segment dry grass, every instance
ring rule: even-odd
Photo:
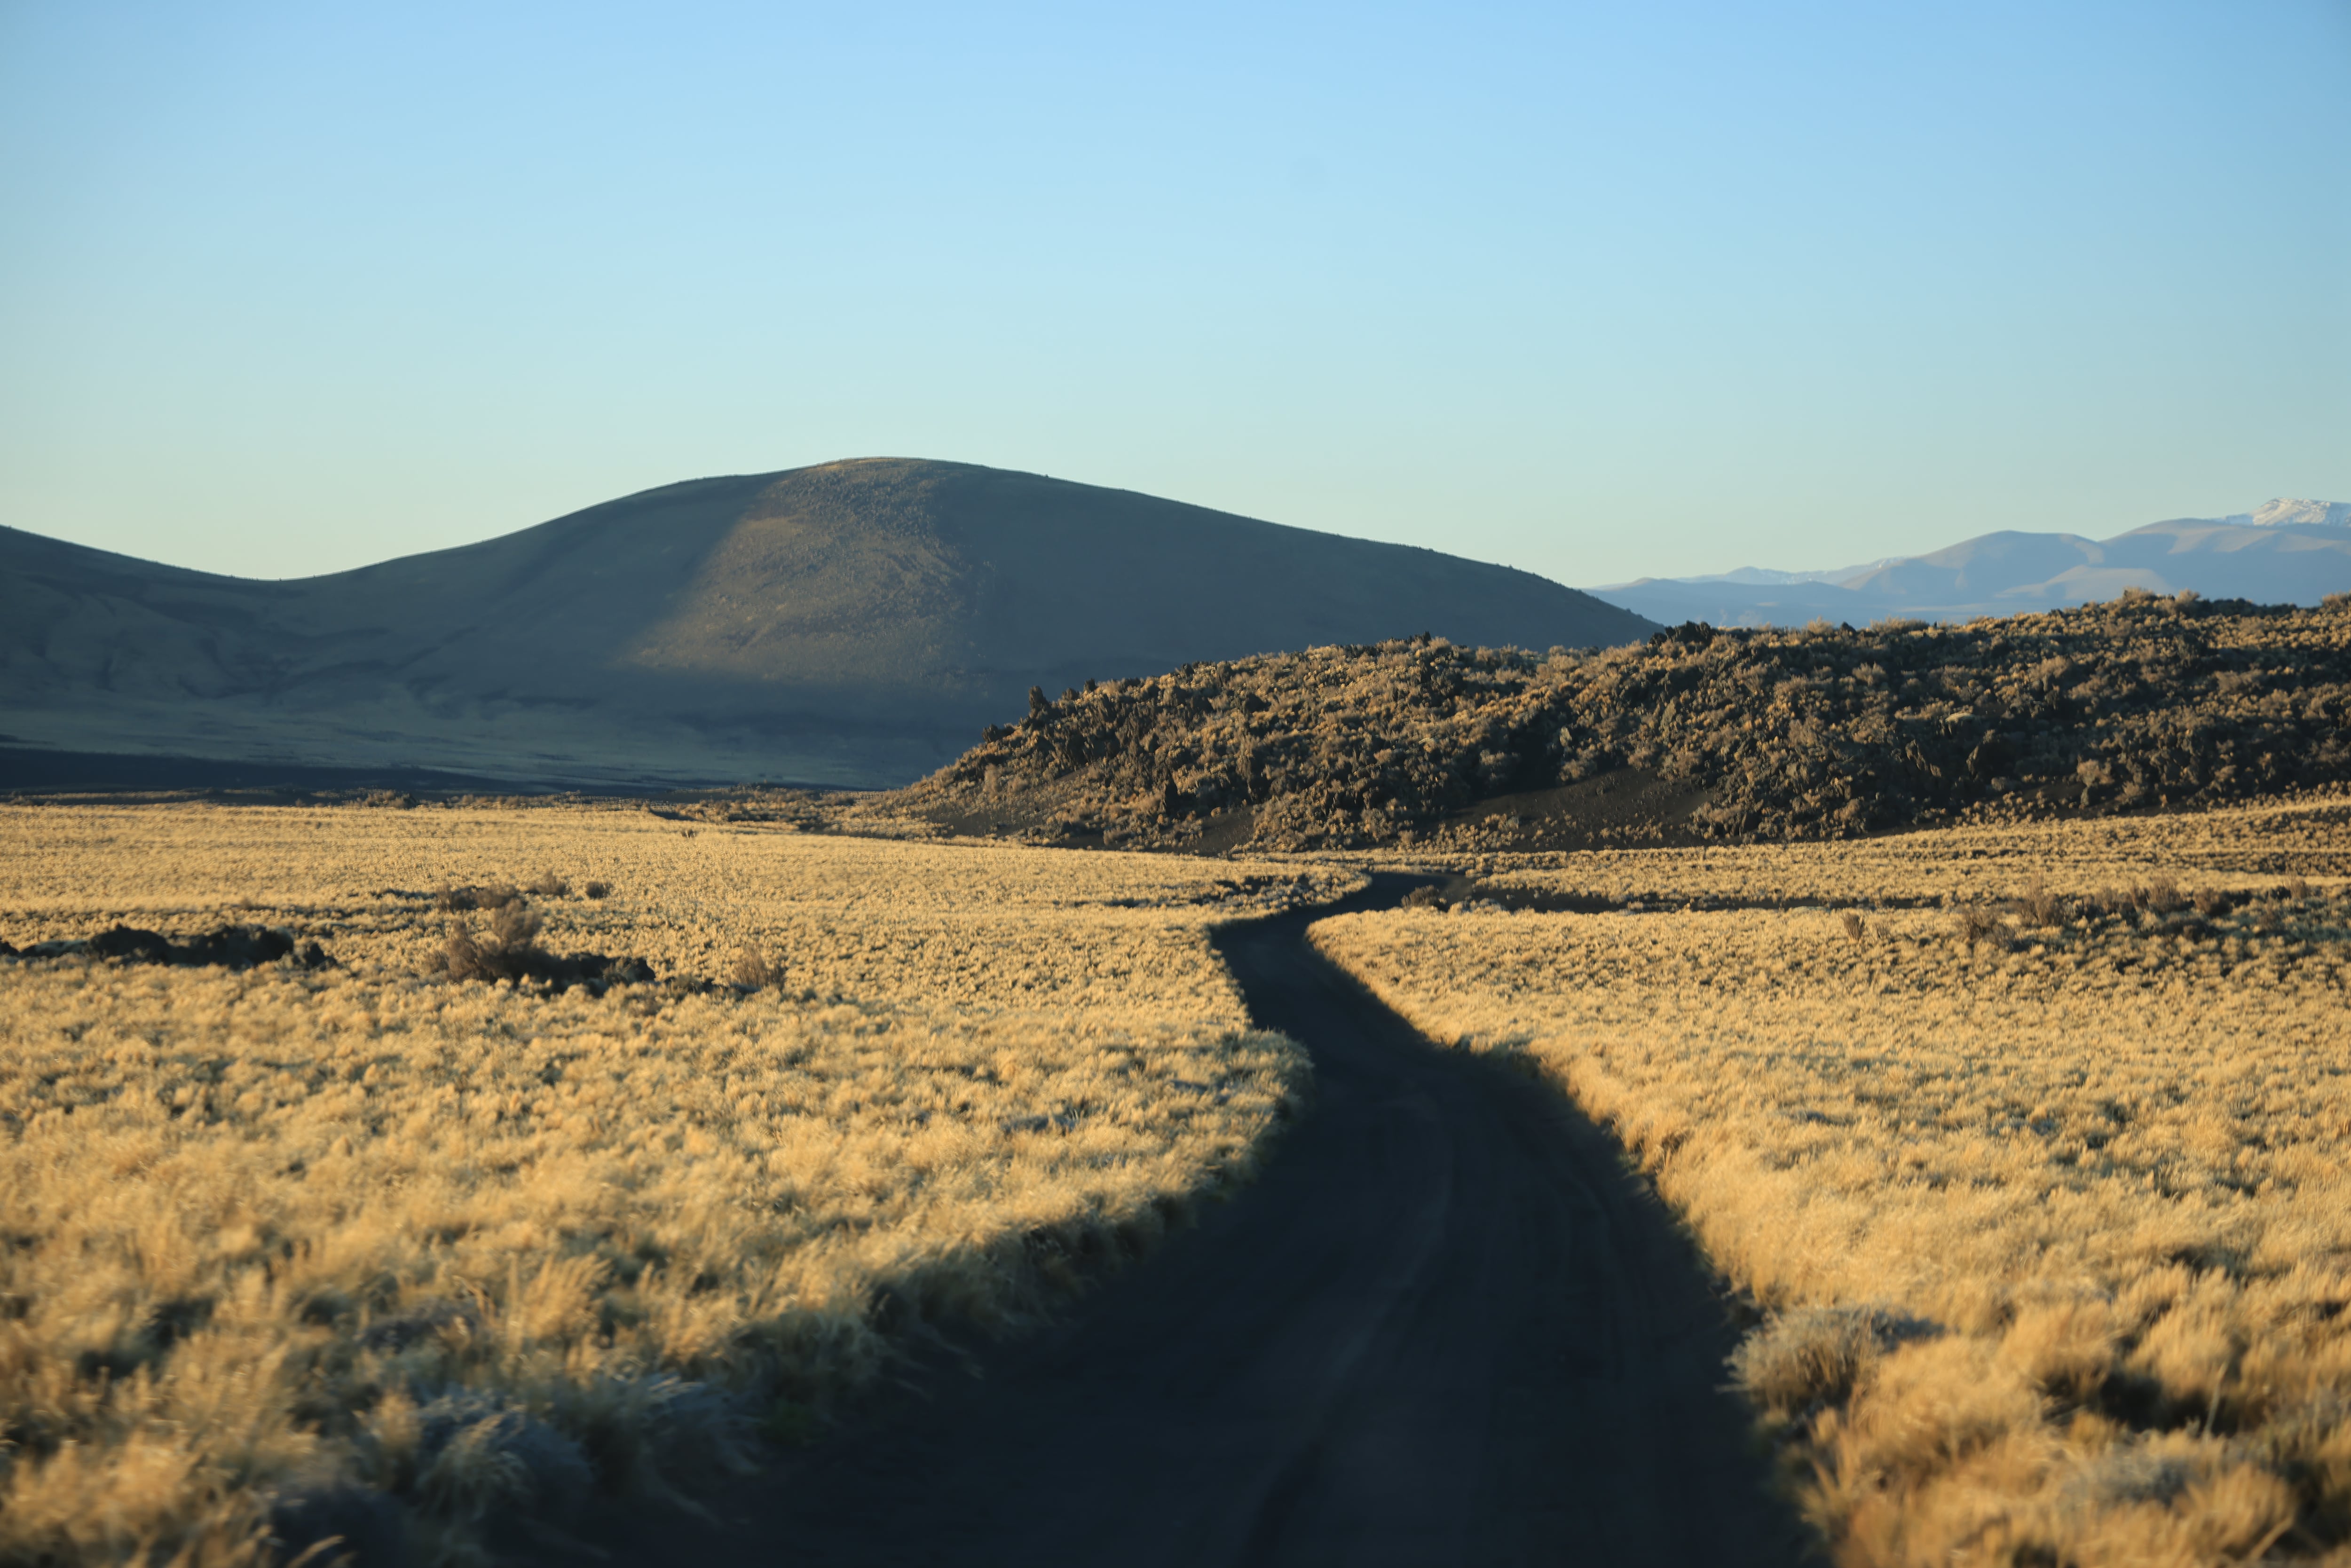
[[[1241,912],[1228,864],[888,844],[706,828],[693,838],[641,814],[180,810],[0,810],[0,939],[86,935],[122,918],[171,932],[214,925],[224,908],[324,941],[344,966],[327,972],[127,967],[78,958],[0,964],[0,1557],[27,1563],[257,1560],[273,1510],[381,1519],[383,1494],[423,1559],[464,1561],[486,1511],[560,1511],[589,1488],[645,1487],[726,1462],[757,1427],[799,1434],[891,1354],[890,1329],[916,1321],[1016,1322],[1086,1263],[1143,1247],[1179,1211],[1242,1175],[1301,1082],[1302,1057],[1280,1037],[1254,1033],[1205,937],[1207,921]],[[601,995],[427,977],[471,907],[508,925],[475,946],[525,940],[647,956],[664,976],[724,982],[735,954],[758,958],[761,990],[619,985]],[[506,890],[528,867],[540,885],[611,879],[602,901],[442,900],[433,889]],[[1259,904],[1332,882],[1327,874],[1261,867]]]
[[[1832,907],[1563,915],[1401,912],[1323,922],[1315,940],[1438,1040],[1527,1058],[1615,1128],[1723,1271],[1767,1313],[1735,1371],[1767,1416],[1809,1509],[1844,1563],[2181,1564],[2344,1552],[2351,1535],[2351,902],[2307,880],[2344,866],[2351,833],[2340,808],[1971,833],[1682,858],[1613,854],[1502,877],[1624,896],[1764,892],[1855,906],[1858,926]],[[1971,942],[1944,909],[1875,904],[1936,889],[1975,915]],[[2237,889],[2206,914],[2180,893]]]
[[[2351,876],[2351,800],[2336,799],[2199,812],[1959,828],[1854,841],[1564,853],[1439,855],[1416,858],[1411,864],[1442,866],[1480,876],[1497,887],[1596,895],[1617,903],[1694,906],[2001,904],[2033,893],[2059,899],[2127,890],[2168,877],[2177,884],[2234,890],[2264,888],[2303,879]],[[1356,852],[1322,857],[1327,863],[1396,864],[1395,854]]]

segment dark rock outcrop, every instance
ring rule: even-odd
[[[1975,818],[2219,805],[2351,779],[2351,605],[2304,610],[2139,595],[2105,605],[1948,627],[1902,622],[1792,631],[1725,631],[1692,624],[1656,632],[1646,645],[1589,653],[1462,648],[1428,637],[1191,666],[1152,679],[1104,683],[1044,705],[898,798],[906,809],[963,831],[1014,832],[1036,841],[1176,848],[1301,849],[1435,842],[1491,848],[1834,837]]]
[[[118,925],[93,936],[78,939],[56,939],[37,943],[20,951],[0,944],[0,956],[53,957],[80,955],[133,964],[223,967],[239,970],[286,961],[301,969],[314,970],[335,967],[336,962],[316,940],[298,942],[292,935],[280,929],[247,925],[226,926],[178,942],[154,931]]]

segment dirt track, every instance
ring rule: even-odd
[[[1619,1161],[1614,1145],[1549,1088],[1502,1065],[1436,1051],[1311,950],[1302,933],[1325,909],[1228,930],[1219,942],[1259,1021],[1306,1042],[1319,1074],[1314,1105],[1249,1191],[1152,1259],[1084,1298],[1063,1328],[984,1354],[980,1379],[938,1367],[862,1426],[717,1500],[718,1524],[638,1512],[598,1521],[589,1532],[613,1563],[1162,1568],[1260,1565],[1758,1564],[1797,1561],[1800,1529],[1765,1493],[1765,1469],[1721,1380],[1731,1335],[1685,1239]],[[1392,904],[1409,883],[1387,877],[1344,908]]]

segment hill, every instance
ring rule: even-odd
[[[1150,674],[1201,660],[1429,631],[1458,639],[1541,647],[1626,643],[1652,629],[1641,619],[1534,575],[1420,549],[1287,528],[1137,494],[963,465],[879,458],[674,485],[617,500],[499,538],[329,576],[277,582],[210,576],[0,528],[0,731],[10,740],[69,750],[331,766],[423,768],[517,782],[649,785],[761,779],[856,786],[899,785],[954,757],[987,723],[1022,712],[1027,693],[1106,671]]]
[[[2275,499],[2252,511],[2218,518],[2183,518],[2154,523],[2102,541],[2070,533],[1992,532],[1923,555],[1813,574],[1750,569],[1712,577],[1649,579],[1593,591],[1606,601],[1665,622],[1698,619],[1723,625],[1801,624],[1813,618],[1861,623],[1890,614],[1959,621],[2097,601],[2134,588],[2163,596],[2186,591],[2265,603],[2316,604],[2325,594],[2351,591],[2351,504]]]
[[[1153,680],[1112,682],[1050,702],[895,799],[896,809],[961,831],[1019,834],[1044,841],[1255,851],[1419,845],[1500,850],[1831,838],[1980,817],[2031,817],[2215,804],[2346,781],[2351,768],[2351,602],[2304,611],[2137,594],[2114,603],[1949,627],[1914,622],[1796,632],[1677,627],[1640,647],[1541,656],[1417,639],[1194,666]]]

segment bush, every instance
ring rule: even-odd
[[[602,881],[590,881],[584,884],[582,891],[584,897],[592,900],[601,900],[607,898],[611,891],[611,884]]]
[[[1938,1335],[1939,1326],[1890,1308],[1871,1305],[1802,1308],[1784,1313],[1741,1343],[1730,1363],[1738,1385],[1767,1413],[1784,1418],[1845,1401],[1871,1365],[1901,1343]]]
[[[498,905],[486,938],[476,936],[469,922],[454,923],[444,950],[444,969],[451,979],[516,980],[549,965],[550,957],[537,942],[544,925],[543,916],[518,901]]]
[[[512,884],[503,883],[454,887],[444,883],[435,894],[435,908],[445,913],[498,910],[520,902],[522,895]]]
[[[569,897],[570,891],[569,885],[564,878],[550,870],[528,886],[528,891],[535,895],[549,898]]]
[[[746,943],[738,953],[729,977],[730,983],[740,989],[759,990],[780,986],[784,978],[784,967],[755,944]]]
[[[2030,927],[2043,928],[2054,926],[2062,923],[2064,912],[2063,901],[2048,888],[2044,881],[2036,878],[2012,906]]]
[[[1992,940],[2001,935],[2002,924],[1998,915],[1989,907],[1976,904],[1961,904],[1953,911],[1953,927],[1956,936],[1970,948],[1980,943]]]

